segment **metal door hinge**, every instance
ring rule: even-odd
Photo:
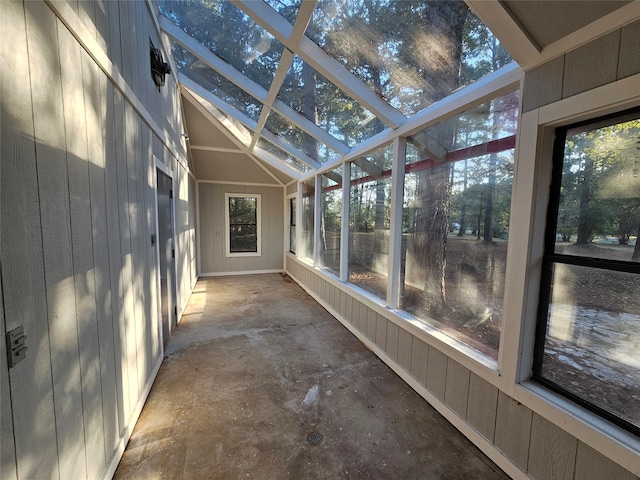
[[[8,363],[9,368],[12,368],[26,357],[26,352],[28,348],[25,344],[26,342],[26,337],[23,326],[20,326],[6,333],[6,340]]]

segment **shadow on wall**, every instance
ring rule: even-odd
[[[19,478],[47,478],[53,475],[68,478],[102,476],[129,424],[130,420],[161,351],[157,313],[156,270],[156,253],[147,239],[155,213],[145,175],[147,154],[143,155],[140,128],[128,128],[128,149],[107,140],[114,137],[115,125],[131,122],[131,116],[113,123],[114,94],[109,102],[101,102],[105,110],[86,112],[86,127],[99,127],[105,146],[100,159],[79,157],[66,151],[35,140],[32,132],[16,130],[25,124],[25,118],[19,118],[2,102],[3,131],[15,127],[3,137],[1,192],[1,250],[5,330],[24,326],[28,349],[25,360],[8,371],[11,404],[2,403],[3,429],[3,479],[13,436]],[[42,126],[54,121],[46,107],[37,109]],[[117,116],[125,117],[121,99]],[[13,433],[4,431],[13,422]],[[73,132],[86,136],[89,132]]]

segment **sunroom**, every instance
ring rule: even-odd
[[[2,478],[111,478],[116,468],[198,278],[282,272],[298,284],[497,465],[513,478],[637,478],[640,474],[640,104],[640,4],[636,1],[403,1],[162,0],[131,2],[89,1],[2,2],[2,321],[8,340],[2,343]]]

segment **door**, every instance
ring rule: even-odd
[[[160,283],[161,315],[162,325],[163,344],[165,351],[167,346],[171,333],[177,322],[176,294],[175,283],[175,254],[173,228],[173,207],[172,178],[157,170],[157,179],[158,237]]]

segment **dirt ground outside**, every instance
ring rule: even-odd
[[[401,291],[401,308],[411,314],[492,358],[497,359],[503,305],[504,282],[507,248],[507,241],[496,241],[487,245],[471,236],[457,237],[455,233],[449,236],[447,244],[446,283],[446,301],[444,305],[434,306],[431,300],[415,282],[407,283]],[[349,276],[349,281],[382,298],[386,297],[386,276],[374,272],[366,265],[359,269],[354,266]],[[403,263],[407,261],[407,256],[403,255]],[[368,258],[374,257],[371,253]]]
[[[564,276],[556,275],[555,288],[566,292],[566,299],[558,294],[552,299],[550,322],[544,360],[543,375],[584,399],[608,409],[635,425],[640,426],[640,300],[637,278],[632,275],[587,268],[566,271]],[[490,357],[497,360],[503,309],[507,247],[507,241],[497,241],[487,244],[470,236],[458,237],[454,233],[447,238],[446,257],[446,304],[435,309],[418,286],[406,285],[402,293],[402,309]],[[556,253],[629,261],[633,252],[632,245],[591,245],[557,244]],[[386,276],[362,268],[350,272],[349,281],[382,298],[386,296]],[[570,335],[555,335],[554,325],[560,325],[560,329],[571,329]]]

